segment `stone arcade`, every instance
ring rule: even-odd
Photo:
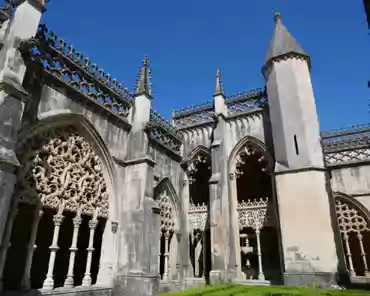
[[[262,72],[266,81],[266,87],[226,97],[220,71],[218,70],[213,101],[174,112],[171,124],[150,107],[153,99],[149,58],[144,59],[135,91],[130,92],[95,64],[39,22],[45,10],[43,2],[35,0],[24,0],[1,9],[0,92],[0,255],[1,290],[5,293],[44,294],[154,295],[161,291],[178,290],[213,283],[312,285],[331,286],[340,280],[346,283],[369,283],[370,221],[370,126],[366,125],[320,133],[310,74],[311,59],[289,33],[277,13],[275,17],[275,32]]]

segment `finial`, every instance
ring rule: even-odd
[[[274,17],[275,23],[279,23],[277,22],[281,21],[281,16],[280,12],[276,11],[275,12]]]
[[[151,81],[151,76],[150,61],[148,56],[145,56],[144,60],[143,61],[143,66],[141,67],[136,87],[136,95],[139,94],[145,94],[150,97],[152,96],[152,91],[153,93]]]
[[[216,84],[214,96],[219,95],[225,95],[224,92],[223,84],[222,79],[221,72],[218,68],[216,74]]]

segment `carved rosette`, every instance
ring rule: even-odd
[[[264,226],[268,225],[272,218],[267,215],[269,203],[268,202],[268,198],[261,198],[259,199],[249,200],[238,203],[237,208],[239,225],[239,229],[251,227],[255,230],[261,230]]]
[[[261,169],[262,173],[267,171],[268,161],[264,154],[264,151],[257,146],[250,143],[246,144],[244,148],[240,150],[236,156],[234,170],[235,171],[231,173],[234,173],[237,179],[238,178],[245,173],[242,171],[242,166],[246,164],[246,158],[250,156],[256,156],[258,161],[261,165]]]
[[[355,209],[348,204],[343,202],[342,200],[336,199],[335,206],[336,204],[336,212],[339,224],[340,231],[343,235],[347,235],[352,232],[358,235],[370,230],[367,222],[364,217],[361,216],[356,209]]]
[[[40,200],[42,205],[49,208],[58,209],[63,202],[65,210],[91,216],[97,211],[99,217],[107,218],[108,214],[108,196],[106,183],[103,177],[101,162],[99,158],[86,140],[76,132],[74,127],[68,126],[66,127],[43,131],[36,136],[30,139],[23,145],[19,154],[22,166],[18,174],[18,179],[15,194],[19,201],[24,203],[37,204]]]
[[[173,208],[169,200],[169,196],[168,196],[166,191],[164,191],[160,196],[158,202],[160,210],[160,216],[161,232],[165,234],[171,234],[174,232],[175,224],[173,209]]]
[[[204,202],[202,205],[198,204],[196,205],[194,204],[190,204],[189,210],[188,215],[189,213],[189,220],[190,228],[194,230],[199,230],[204,232],[205,228],[208,216],[208,208],[207,206]]]

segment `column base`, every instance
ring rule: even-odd
[[[209,275],[210,283],[210,284],[214,285],[215,284],[228,284],[232,282],[231,279],[231,275],[228,271],[224,270],[212,270]]]
[[[74,286],[74,281],[73,277],[67,276],[66,281],[65,279],[64,286],[62,287],[67,288],[73,288]]]
[[[329,288],[337,283],[338,279],[336,273],[324,272],[320,272],[312,273],[308,272],[302,273],[295,273],[284,273],[284,285],[291,286],[317,287],[324,288]]]
[[[129,295],[142,296],[157,296],[158,294],[160,277],[156,274],[148,274],[141,272],[132,271],[127,274],[123,275],[118,275],[115,279],[113,296]]]
[[[49,291],[53,290],[54,286],[54,280],[51,278],[46,278],[43,284],[42,290],[45,291]]]

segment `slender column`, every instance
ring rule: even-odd
[[[360,246],[360,249],[363,262],[364,266],[364,274],[365,276],[369,276],[370,274],[368,268],[367,261],[367,257],[364,249],[363,242],[363,235],[360,233],[357,234],[357,235]]]
[[[93,245],[94,241],[95,230],[97,226],[98,222],[98,221],[95,216],[92,221],[90,219],[89,224],[90,231],[89,244],[87,249],[88,253],[87,256],[87,261],[86,266],[85,275],[83,279],[82,286],[86,287],[87,286],[91,286],[92,279],[91,278],[91,270],[92,256],[94,249]]]
[[[162,236],[162,232],[160,232],[159,244],[158,261],[158,273],[160,276],[161,266],[161,244]]]
[[[169,250],[169,237],[170,235],[167,231],[164,235],[165,241],[165,245],[164,262],[164,267],[163,280],[168,280],[168,268]]]
[[[259,268],[258,279],[261,280],[265,280],[265,277],[263,272],[262,257],[261,249],[260,236],[260,229],[256,229],[256,233],[257,245],[257,250],[258,262]]]
[[[7,252],[10,246],[10,241],[14,222],[19,210],[15,204],[9,215],[6,227],[4,234],[2,243],[0,247],[0,285],[2,285],[3,277],[3,273],[5,265],[7,254]]]
[[[64,283],[64,287],[67,288],[73,288],[74,286],[74,278],[73,280],[74,273],[73,275],[75,261],[75,257],[76,253],[78,250],[77,245],[78,237],[80,226],[82,222],[81,214],[77,213],[76,217],[73,220],[74,228],[71,246],[70,249],[70,254],[68,270],[67,277]]]
[[[34,215],[33,224],[32,226],[29,244],[28,247],[28,253],[26,259],[25,267],[24,272],[22,279],[21,284],[22,289],[26,289],[27,290],[31,288],[31,284],[30,277],[32,263],[34,252],[37,249],[36,242],[37,235],[39,223],[43,215],[43,211],[39,207],[35,210]]]
[[[349,241],[349,236],[346,234],[343,235],[345,250],[347,254],[349,269],[350,276],[356,276],[356,274],[353,266],[352,255],[350,250]]]
[[[60,227],[62,224],[64,219],[63,212],[64,207],[60,206],[58,213],[53,217],[54,226],[54,230],[52,244],[50,247],[51,252],[50,253],[49,263],[48,266],[48,270],[45,281],[44,281],[42,290],[52,290],[54,286],[53,274],[54,268],[55,263],[56,253],[59,248],[57,242],[58,244],[58,242]]]

